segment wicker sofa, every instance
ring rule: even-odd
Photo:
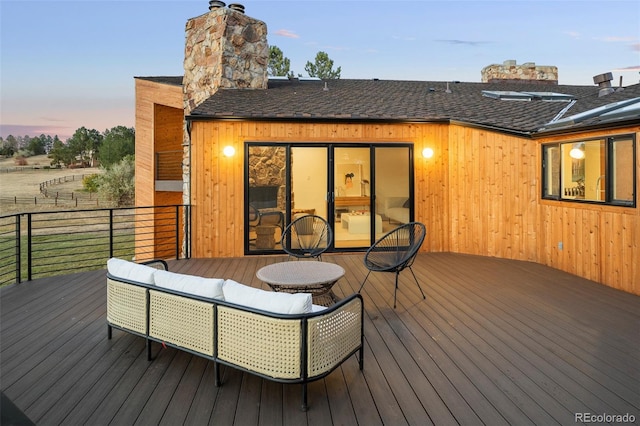
[[[363,369],[363,301],[359,294],[351,295],[328,308],[311,305],[311,294],[301,293],[296,294],[278,293],[257,289],[229,280],[204,278],[169,272],[165,261],[153,261],[140,264],[112,258],[107,264],[107,312],[108,338],[111,339],[114,327],[146,338],[148,360],[152,360],[152,342],[157,342],[207,358],[215,362],[215,385],[220,386],[219,365],[224,364],[277,382],[302,384],[302,409],[307,410],[307,383],[325,377],[353,354],[358,353],[359,367]]]

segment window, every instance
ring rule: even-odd
[[[635,136],[629,135],[596,139],[582,140],[543,145],[543,194],[543,198],[570,201],[599,203],[626,206],[635,206],[636,183],[635,156]]]

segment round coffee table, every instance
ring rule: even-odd
[[[333,285],[344,275],[345,271],[341,266],[332,263],[311,260],[307,261],[290,261],[271,264],[259,269],[256,274],[259,279],[267,284],[275,291],[293,293],[303,292],[312,294],[313,303],[318,305],[329,306],[336,302],[338,299],[332,291]]]

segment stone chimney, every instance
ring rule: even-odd
[[[266,24],[244,14],[244,5],[233,4],[226,8],[224,2],[211,0],[209,4],[209,12],[187,21],[185,29],[185,47],[183,89],[184,111],[185,116],[190,115],[194,109],[220,89],[266,89],[268,82],[267,70],[269,55]],[[185,120],[183,128],[183,202],[190,205],[190,137]]]
[[[517,65],[515,60],[508,60],[501,64],[493,64],[483,68],[481,72],[482,78],[482,82],[489,83],[503,82],[512,83],[524,83],[522,82],[558,85],[558,69],[554,66],[537,66],[532,62],[525,63],[521,65]]]
[[[234,3],[232,8],[225,8],[223,2],[211,1],[210,12],[187,21],[185,32],[185,50],[183,88],[185,112],[186,115],[221,88],[230,89],[266,89],[268,81],[267,70],[269,55],[266,24],[244,14],[244,7]]]

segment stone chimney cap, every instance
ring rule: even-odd
[[[229,9],[231,9],[237,11],[244,14],[245,12],[245,6],[241,4],[235,3],[228,5]]]
[[[225,7],[226,4],[222,1],[213,0],[209,1],[209,10]]]

